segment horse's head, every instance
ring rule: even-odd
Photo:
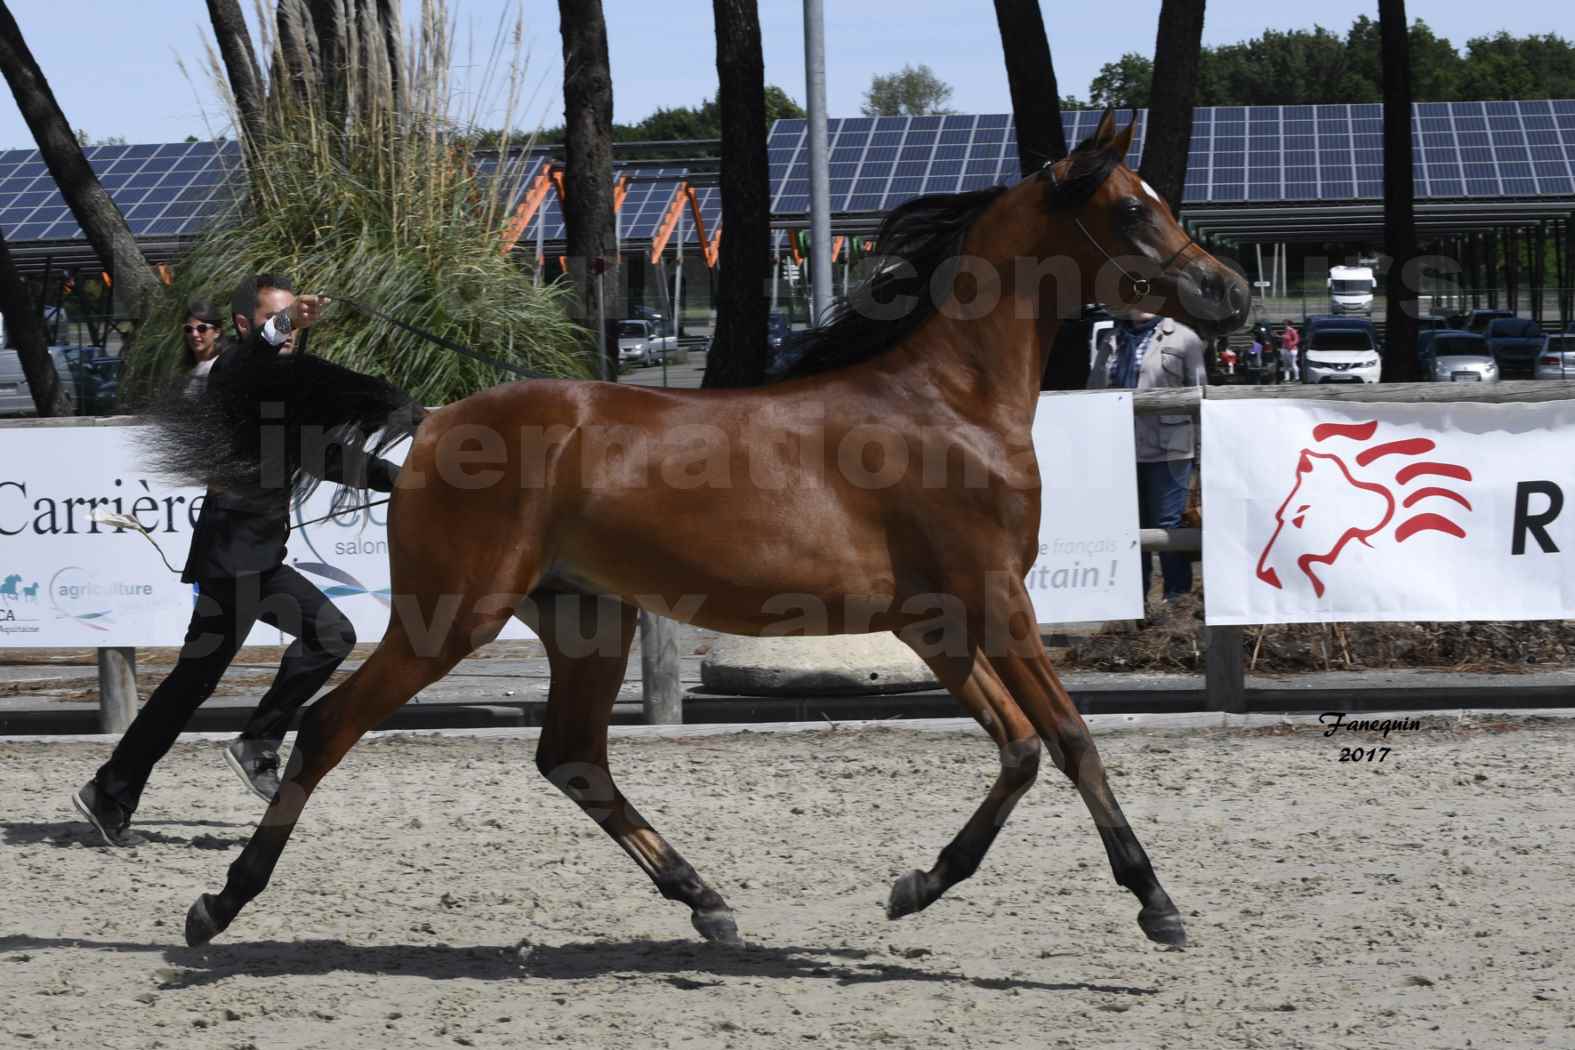
[[[1395,513],[1395,499],[1386,487],[1354,478],[1345,462],[1335,454],[1303,450],[1299,458],[1294,485],[1276,513],[1276,528],[1260,557],[1255,573],[1261,581],[1280,590],[1295,579],[1289,573],[1293,567],[1310,583],[1316,596],[1322,596],[1325,586],[1313,567],[1333,563],[1351,540],[1363,542],[1386,526]],[[1362,509],[1353,516],[1353,496]]]
[[[1177,221],[1166,201],[1125,163],[1136,124],[1117,130],[1113,110],[1107,110],[1095,133],[1064,159],[1044,167],[1039,180],[1051,221],[1045,254],[1070,254],[1079,264],[1084,302],[1100,302],[1115,310],[1136,309],[1177,319],[1208,337],[1240,328],[1248,318],[1250,292],[1245,280],[1194,242]]]

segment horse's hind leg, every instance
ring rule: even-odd
[[[1026,591],[1019,589],[1011,599],[1008,616],[997,621],[1003,628],[989,643],[992,665],[1050,749],[1052,759],[1078,790],[1096,823],[1118,884],[1132,891],[1142,903],[1138,922],[1149,939],[1168,945],[1185,945],[1186,936],[1180,913],[1158,881],[1148,857],[1126,819],[1109,785],[1102,761],[1079,711],[1059,680],[1039,638],[1034,610]]]
[[[663,897],[689,905],[693,925],[706,940],[739,943],[732,909],[629,803],[616,786],[608,767],[607,728],[624,673],[636,623],[636,610],[618,600],[573,594],[536,592],[521,613],[541,639],[549,657],[551,681],[542,734],[536,756],[537,769],[599,824],[647,874]]]
[[[976,651],[966,658],[926,657],[926,661],[942,683],[983,727],[999,749],[1001,768],[996,782],[964,827],[941,852],[935,865],[928,871],[912,871],[898,879],[892,889],[886,911],[891,920],[922,910],[953,886],[974,874],[1012,810],[1036,779],[1041,751],[1040,738],[982,654]]]
[[[203,894],[189,911],[184,932],[189,946],[203,945],[228,927],[244,906],[264,890],[305,805],[317,785],[363,735],[426,686],[439,679],[474,648],[471,637],[493,635],[509,615],[504,610],[475,634],[453,630],[435,654],[418,654],[396,618],[378,648],[351,677],[306,711],[282,785],[242,854],[231,864],[224,889],[217,895]]]

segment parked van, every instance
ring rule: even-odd
[[[1330,269],[1328,282],[1331,313],[1346,314],[1352,313],[1371,314],[1373,307],[1376,282],[1373,269],[1368,266],[1335,266]]]

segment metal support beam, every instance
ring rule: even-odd
[[[1529,239],[1532,252],[1531,269],[1531,316],[1540,325],[1544,318],[1546,234],[1546,222],[1537,225],[1534,229],[1534,235]]]
[[[829,310],[832,302],[831,235],[828,140],[823,0],[804,0],[806,67],[806,101],[810,155],[811,211],[811,274],[813,297],[810,319],[813,328]]]

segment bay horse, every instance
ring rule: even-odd
[[[1116,881],[1138,897],[1140,929],[1163,945],[1186,943],[1181,917],[1119,807],[1086,726],[1048,660],[1023,580],[1035,558],[1041,489],[1030,434],[1042,373],[1059,319],[1041,308],[1047,274],[1072,312],[1084,302],[1131,303],[1188,322],[1210,337],[1243,324],[1249,300],[1245,281],[1190,240],[1161,198],[1122,162],[1133,135],[1107,112],[1096,133],[1068,156],[1014,186],[912,201],[889,216],[878,241],[884,267],[834,320],[815,331],[792,375],[762,389],[677,391],[583,381],[527,381],[495,387],[426,414],[407,413],[412,442],[388,512],[393,614],[378,647],[354,673],[306,712],[280,789],[218,894],[202,894],[187,913],[187,943],[206,944],[264,889],[311,793],[363,734],[519,616],[542,640],[552,674],[536,761],[539,771],[587,812],[646,873],[662,896],[689,906],[694,927],[708,941],[740,941],[732,909],[617,789],[608,765],[607,728],[641,609],[732,634],[893,632],[915,650],[999,748],[999,776],[976,811],[931,867],[898,878],[886,909],[892,919],[922,910],[976,871],[1009,813],[1037,776],[1042,745],[1080,793],[1104,842]],[[303,400],[345,393],[340,423],[356,417],[354,381],[319,361]],[[361,423],[391,426],[396,413],[383,407]]]

